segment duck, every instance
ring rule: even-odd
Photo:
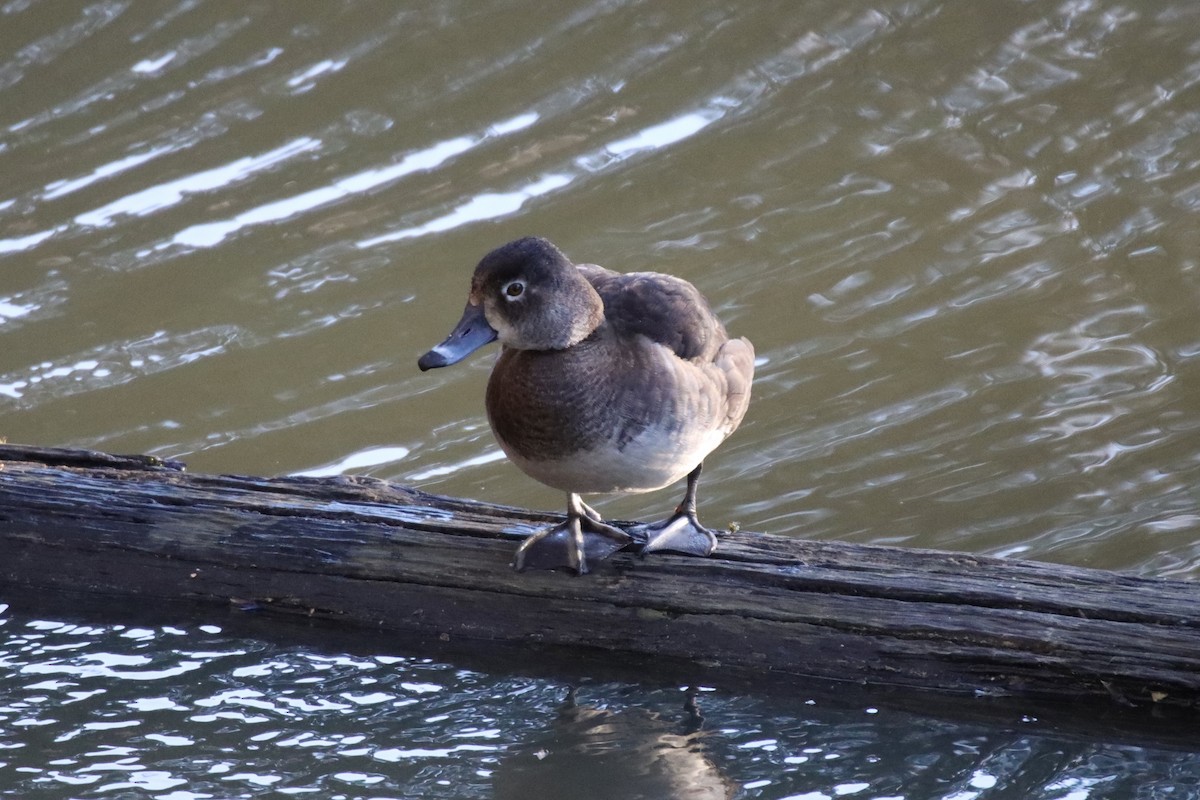
[[[655,272],[618,273],[590,263],[575,264],[548,239],[529,235],[491,250],[476,264],[463,314],[446,339],[418,359],[420,371],[450,366],[497,339],[501,349],[486,386],[485,407],[491,430],[507,458],[532,479],[567,494],[567,515],[563,523],[533,533],[520,543],[511,566],[517,569],[566,569],[582,576],[590,564],[627,548],[709,557],[717,547],[717,535],[700,524],[697,513],[697,490],[704,459],[739,426],[748,408],[754,369],[754,348],[747,338],[731,338],[698,289],[682,278]],[[687,478],[683,500],[665,521],[622,528],[606,523],[581,495],[650,492]]]

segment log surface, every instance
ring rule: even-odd
[[[719,551],[709,559],[659,554],[643,559],[619,553],[584,577],[542,572],[515,573],[508,566],[518,540],[558,516],[443,497],[369,478],[271,478],[187,473],[180,464],[147,457],[0,445],[0,590],[7,600],[22,588],[83,591],[100,595],[256,605],[265,612],[299,613],[376,629],[471,641],[539,644],[607,651],[615,656],[662,657],[775,679],[803,676],[933,691],[1200,709],[1200,592],[1195,584],[1079,568],[943,552],[819,542],[748,532],[722,535]]]

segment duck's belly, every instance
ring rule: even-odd
[[[680,361],[667,348],[618,348],[601,342],[577,346],[569,353],[503,352],[488,383],[487,402],[489,422],[505,453],[522,471],[548,486],[575,493],[638,492],[656,490],[677,481],[694,469],[725,437],[723,390],[695,365]]]
[[[711,431],[702,436],[683,437],[668,431],[649,429],[619,448],[614,441],[566,456],[541,460],[527,458],[499,441],[510,460],[526,474],[544,484],[567,492],[586,493],[643,492],[663,488],[685,477],[724,439],[723,432]]]

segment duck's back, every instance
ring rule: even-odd
[[[718,423],[726,436],[739,425],[748,407],[750,390],[754,369],[754,349],[746,338],[730,339],[722,322],[712,311],[705,297],[688,281],[666,274],[647,272],[619,273],[591,264],[577,265],[600,296],[604,304],[606,319],[620,337],[641,335],[671,350],[678,358],[691,362],[704,371],[716,368],[725,407],[724,421]]]
[[[606,320],[620,336],[641,335],[672,350],[679,358],[711,361],[719,348],[729,339],[724,326],[711,310],[705,298],[690,282],[669,275],[649,272],[619,273],[591,264],[577,265],[603,300]]]

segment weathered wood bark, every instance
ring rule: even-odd
[[[266,478],[188,474],[179,464],[155,459],[0,445],[0,591],[10,598],[18,587],[81,590],[109,595],[257,604],[268,612],[303,613],[373,628],[487,642],[527,642],[598,649],[617,654],[684,659],[746,675],[809,676],[948,692],[1060,699],[1092,699],[1153,707],[1200,708],[1200,587],[1186,582],[1148,579],[1086,569],[941,552],[824,543],[753,533],[727,534],[714,558],[617,555],[581,579],[561,573],[514,573],[508,566],[517,540],[553,516],[427,494],[369,478]]]

